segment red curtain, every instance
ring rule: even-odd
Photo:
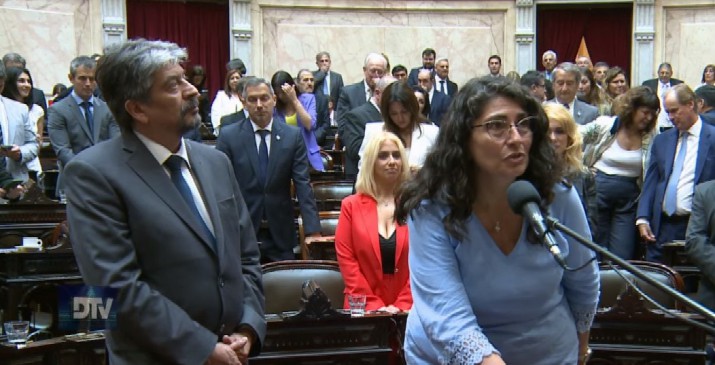
[[[223,88],[225,73],[225,66],[230,57],[229,44],[229,25],[228,4],[198,3],[169,1],[127,0],[127,32],[129,38],[144,38],[154,40],[164,40],[174,42],[187,49],[189,54],[189,61],[186,68],[198,64],[203,66],[207,74],[205,87],[209,90],[209,96],[211,100],[219,89]]]
[[[582,37],[584,37],[593,63],[603,61],[612,66],[621,66],[630,76],[632,25],[632,4],[615,4],[613,5],[595,7],[591,5],[563,7],[541,6],[537,8],[537,58],[536,63],[539,70],[543,70],[541,57],[545,51],[551,49],[557,53],[559,62],[574,62]]]

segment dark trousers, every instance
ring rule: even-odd
[[[283,250],[273,239],[268,227],[261,226],[258,230],[256,234],[257,241],[259,242],[259,246],[261,257],[260,264],[264,264],[272,262],[287,260],[294,260],[295,256],[292,250],[288,251]]]
[[[637,229],[635,225],[637,205],[637,199],[640,193],[636,178],[608,174],[598,171],[596,175],[596,189],[597,211],[596,223],[598,228],[595,237],[596,242],[624,260],[634,259],[637,235]]]
[[[689,219],[689,216],[673,216],[671,217],[663,215],[660,222],[660,226],[656,235],[656,243],[648,243],[646,249],[646,260],[649,261],[662,263],[662,244],[677,240],[684,240]],[[655,227],[650,228],[655,231]]]

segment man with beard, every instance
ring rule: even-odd
[[[431,48],[426,48],[422,53],[422,66],[411,69],[408,78],[408,84],[411,86],[419,86],[419,82],[418,77],[419,72],[424,69],[428,70],[432,73],[434,73],[435,62],[436,58],[436,51]]]
[[[185,78],[181,63],[186,60],[187,51],[170,42],[133,40],[110,47],[97,70],[97,79],[107,102],[121,129],[121,137],[97,145],[76,156],[65,168],[68,202],[67,212],[75,256],[86,284],[114,288],[118,292],[112,308],[118,308],[116,326],[105,332],[109,363],[122,365],[141,364],[247,364],[247,357],[259,352],[266,328],[258,246],[249,214],[228,159],[214,148],[181,138],[182,134],[200,124],[197,89]]]

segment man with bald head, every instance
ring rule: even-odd
[[[703,122],[698,113],[697,99],[695,94],[685,83],[675,86],[666,92],[664,99],[665,109],[661,112],[666,114],[675,127],[656,136],[652,143],[649,162],[638,205],[636,224],[641,237],[647,244],[646,259],[649,261],[662,262],[661,248],[664,243],[676,240],[684,240],[687,225],[692,208],[692,198],[695,186],[715,178],[715,127]]]
[[[345,115],[344,121],[340,135],[346,150],[345,153],[345,170],[346,178],[355,182],[358,172],[359,154],[359,150],[365,135],[365,124],[372,122],[379,122],[383,121],[380,111],[380,104],[382,93],[387,86],[398,80],[390,75],[380,78],[376,83],[376,87],[370,101],[352,110]]]
[[[432,122],[439,126],[443,116],[446,112],[449,106],[450,101],[450,97],[439,91],[434,87],[435,83],[435,77],[431,70],[423,69],[418,72],[418,85],[428,92],[429,96],[430,109],[429,118]]]
[[[380,53],[370,53],[365,58],[363,67],[364,79],[354,84],[343,87],[338,100],[335,118],[338,124],[338,133],[342,136],[342,131],[343,118],[346,113],[355,108],[368,102],[374,91],[376,80],[384,76],[387,71],[387,60]]]

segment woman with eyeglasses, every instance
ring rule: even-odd
[[[593,122],[579,127],[585,147],[584,154],[584,165],[595,174],[597,209],[596,215],[598,229],[594,236],[595,241],[623,259],[635,259],[635,250],[637,241],[636,220],[637,200],[640,194],[651,143],[658,131],[656,122],[660,104],[657,95],[648,87],[640,86],[632,89],[616,99],[613,107],[616,117],[601,116]]]
[[[405,183],[398,200],[397,219],[407,221],[410,234],[410,271],[413,306],[408,317],[404,349],[408,363],[499,364],[549,365],[556,364],[584,364],[587,359],[589,329],[596,311],[599,292],[598,267],[591,252],[570,238],[555,231],[554,236],[568,266],[585,268],[575,271],[565,271],[533,233],[527,220],[510,209],[506,191],[515,180],[525,180],[534,185],[541,197],[539,208],[583,236],[590,235],[587,220],[576,192],[558,183],[561,178],[560,168],[548,139],[548,121],[540,104],[520,85],[486,79],[473,79],[464,86],[454,98],[435,145],[415,178]]]

